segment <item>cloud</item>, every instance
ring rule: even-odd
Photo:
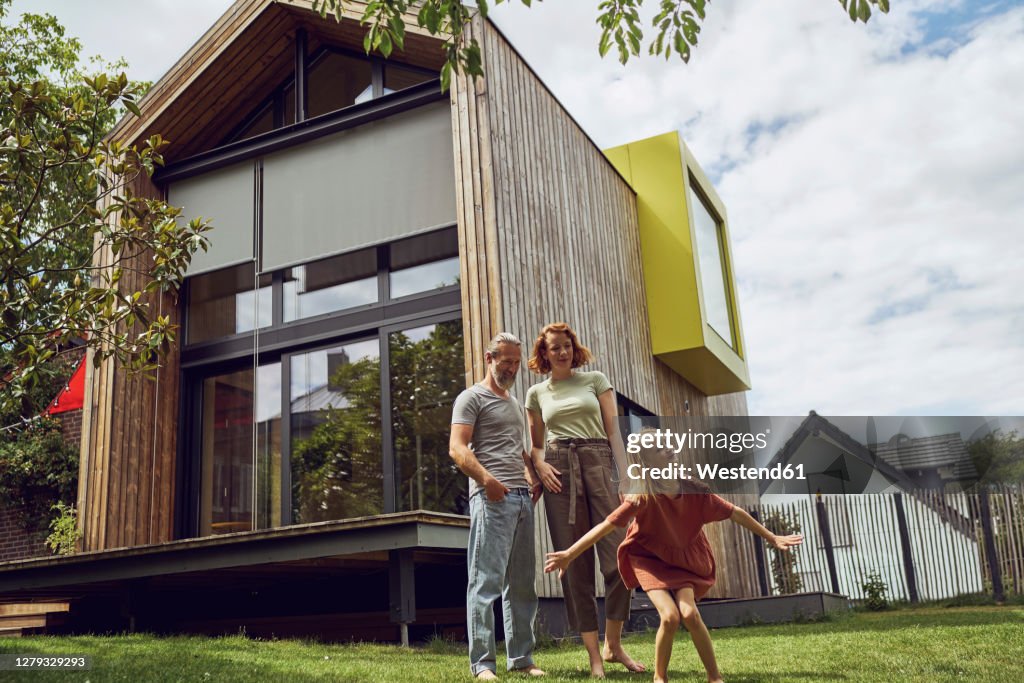
[[[827,414],[930,414],[954,409],[979,414],[1019,414],[1024,406],[1024,393],[1007,382],[1009,372],[1024,365],[1024,279],[1017,231],[1024,220],[1024,139],[1019,122],[1024,114],[1024,97],[1014,84],[1024,70],[1024,10],[1004,2],[983,6],[950,0],[902,0],[866,26],[851,24],[833,3],[738,0],[713,7],[689,66],[643,58],[624,67],[595,57],[596,31],[586,29],[594,13],[590,3],[543,6],[499,16],[499,24],[581,124],[602,147],[678,128],[712,177],[728,208],[753,385],[748,401],[753,414],[803,414],[811,408]]]
[[[232,4],[231,0],[100,0],[96,2],[84,2],[80,0],[13,0],[8,22],[24,13],[53,14],[67,28],[68,34],[82,41],[84,57],[99,55],[108,61],[125,58],[129,66],[127,73],[132,79],[157,81]]]
[[[493,11],[499,26],[594,140],[602,147],[680,129],[728,206],[746,341],[754,388],[748,399],[753,414],[805,414],[811,407],[823,414],[1021,414],[1024,394],[1011,380],[1024,364],[1024,256],[1017,232],[1024,221],[1024,96],[1018,82],[1024,69],[1024,9],[1011,0],[896,0],[889,15],[876,15],[867,26],[851,24],[834,2],[819,0],[735,0],[713,4],[690,64],[651,58],[633,60],[625,67],[598,56],[595,0],[536,3],[529,10],[512,1]],[[128,58],[135,79],[158,79],[230,4],[229,0],[105,0],[101,6],[70,0],[16,0],[12,13],[52,11],[83,41],[86,53]]]

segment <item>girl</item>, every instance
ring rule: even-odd
[[[722,681],[708,631],[695,605],[715,583],[715,561],[702,527],[706,523],[728,519],[763,537],[769,545],[782,551],[802,543],[802,535],[776,536],[744,511],[712,493],[705,484],[682,480],[641,480],[643,493],[626,495],[624,503],[565,551],[548,553],[544,571],[551,572],[558,568],[560,577],[573,560],[600,539],[634,520],[617,552],[618,566],[625,585],[631,589],[640,585],[657,609],[661,620],[656,639],[654,682],[665,682],[674,635],[681,621],[689,632],[711,683]],[[642,459],[642,466],[664,467],[669,461],[668,451],[659,451]]]

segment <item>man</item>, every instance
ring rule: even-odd
[[[508,669],[539,676],[545,675],[533,662],[534,635],[533,624],[537,610],[533,529],[533,505],[540,496],[541,488],[528,453],[524,411],[515,397],[509,393],[520,368],[522,353],[520,340],[508,333],[500,333],[491,340],[485,352],[487,371],[485,379],[459,394],[454,404],[450,442],[450,454],[460,470],[470,478],[470,532],[468,554],[467,621],[471,673],[480,680],[496,680],[496,649],[494,629],[493,602],[502,597]]]

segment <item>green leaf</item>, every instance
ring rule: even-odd
[[[130,100],[126,99],[123,102],[126,108],[129,111],[137,117],[141,118],[142,114],[139,108],[136,103]]]
[[[446,61],[442,67],[441,72],[441,88],[442,92],[446,92],[449,90],[452,76],[452,64],[450,61]]]

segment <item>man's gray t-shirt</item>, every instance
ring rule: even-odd
[[[452,424],[473,424],[473,434],[470,446],[481,465],[501,483],[510,488],[529,486],[525,477],[522,454],[526,449],[525,437],[526,431],[524,410],[512,394],[506,399],[502,399],[481,384],[475,384],[456,397],[453,409]],[[470,498],[482,488],[470,477]]]

